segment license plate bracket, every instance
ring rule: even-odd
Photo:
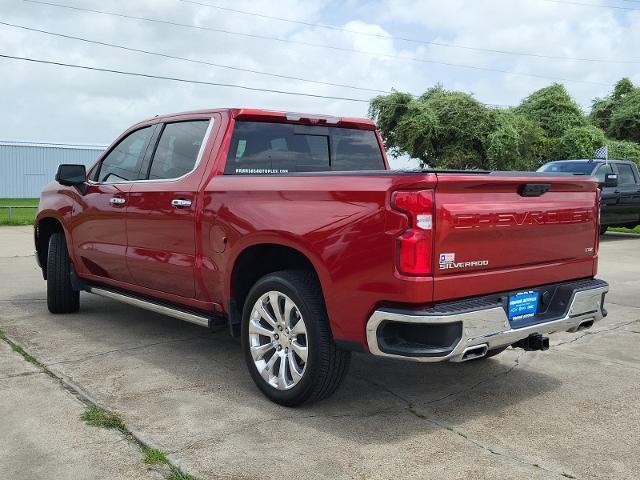
[[[515,320],[519,320],[532,317],[536,315],[539,301],[539,292],[535,291],[528,291],[524,292],[519,292],[513,295],[510,295],[508,301],[508,317],[510,321]]]

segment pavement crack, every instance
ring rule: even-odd
[[[613,305],[625,307],[637,309],[640,308],[638,305],[632,305],[621,303],[614,302],[607,300],[606,299],[606,304],[611,304]]]
[[[467,387],[455,392],[450,393],[441,397],[427,402],[426,405],[431,405],[435,404],[452,397],[458,396],[465,393],[469,392],[486,383],[490,382],[497,378],[509,375],[513,370],[519,366],[521,357],[525,353],[520,353],[516,358],[513,365],[505,371],[503,371],[484,379],[477,382]]]
[[[614,331],[624,327],[635,323],[640,322],[640,319],[636,319],[622,324],[617,325],[611,328],[595,331],[586,330],[583,334],[575,337],[569,340],[555,344],[555,347],[559,347],[559,346],[571,344],[576,342],[587,336],[596,335],[600,334]]]
[[[12,379],[13,378],[24,377],[28,376],[37,375],[44,373],[43,371],[32,371],[30,372],[24,372],[16,374],[12,374],[0,377],[0,380]]]
[[[524,459],[480,442],[468,436],[467,434],[451,425],[434,419],[418,411],[413,402],[389,388],[368,378],[357,376],[356,377],[386,392],[404,403],[406,411],[417,418],[439,428],[447,430],[470,443],[477,448],[481,449],[489,453],[531,468],[540,470],[566,479],[568,475],[564,472],[559,472],[543,467],[539,464],[530,462]],[[457,392],[456,394],[473,390],[479,385],[492,380],[500,376],[508,375],[518,366],[521,354],[516,360],[512,366],[507,370],[475,384],[461,392]],[[434,401],[428,403],[434,403]]]
[[[108,355],[115,353],[126,352],[144,349],[160,345],[182,342],[198,339],[203,339],[207,337],[199,335],[200,336],[191,336],[183,338],[150,343],[127,348],[115,349],[88,355],[84,357],[73,359],[49,363],[44,366],[48,367],[62,364],[79,363],[98,357]]]

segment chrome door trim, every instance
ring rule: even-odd
[[[170,202],[172,206],[178,208],[190,207],[192,205],[192,201],[187,199],[174,199]]]

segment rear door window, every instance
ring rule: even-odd
[[[149,171],[148,180],[174,179],[184,176],[193,170],[196,166],[209,124],[209,120],[199,120],[171,123],[165,125],[154,154]]]
[[[619,176],[619,185],[633,185],[637,183],[637,180],[635,174],[631,165],[621,163],[617,165]]]
[[[237,121],[235,125],[224,174],[275,174],[295,172],[381,170],[385,168],[381,151],[374,131],[318,126],[312,126],[259,122],[247,122]]]

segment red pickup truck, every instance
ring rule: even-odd
[[[161,116],[136,124],[118,138],[87,173],[82,165],[60,165],[55,181],[44,188],[34,229],[37,257],[47,283],[48,308],[53,314],[78,311],[80,290],[101,295],[211,328],[227,327],[241,342],[249,372],[260,390],[274,401],[288,406],[323,398],[335,392],[347,372],[351,351],[369,352],[377,356],[428,362],[473,360],[493,356],[510,346],[533,350],[548,349],[548,333],[586,329],[606,314],[603,301],[609,285],[596,277],[599,235],[599,193],[595,179],[562,174],[504,172],[390,171],[381,140],[371,120],[240,109],[224,109]]]

